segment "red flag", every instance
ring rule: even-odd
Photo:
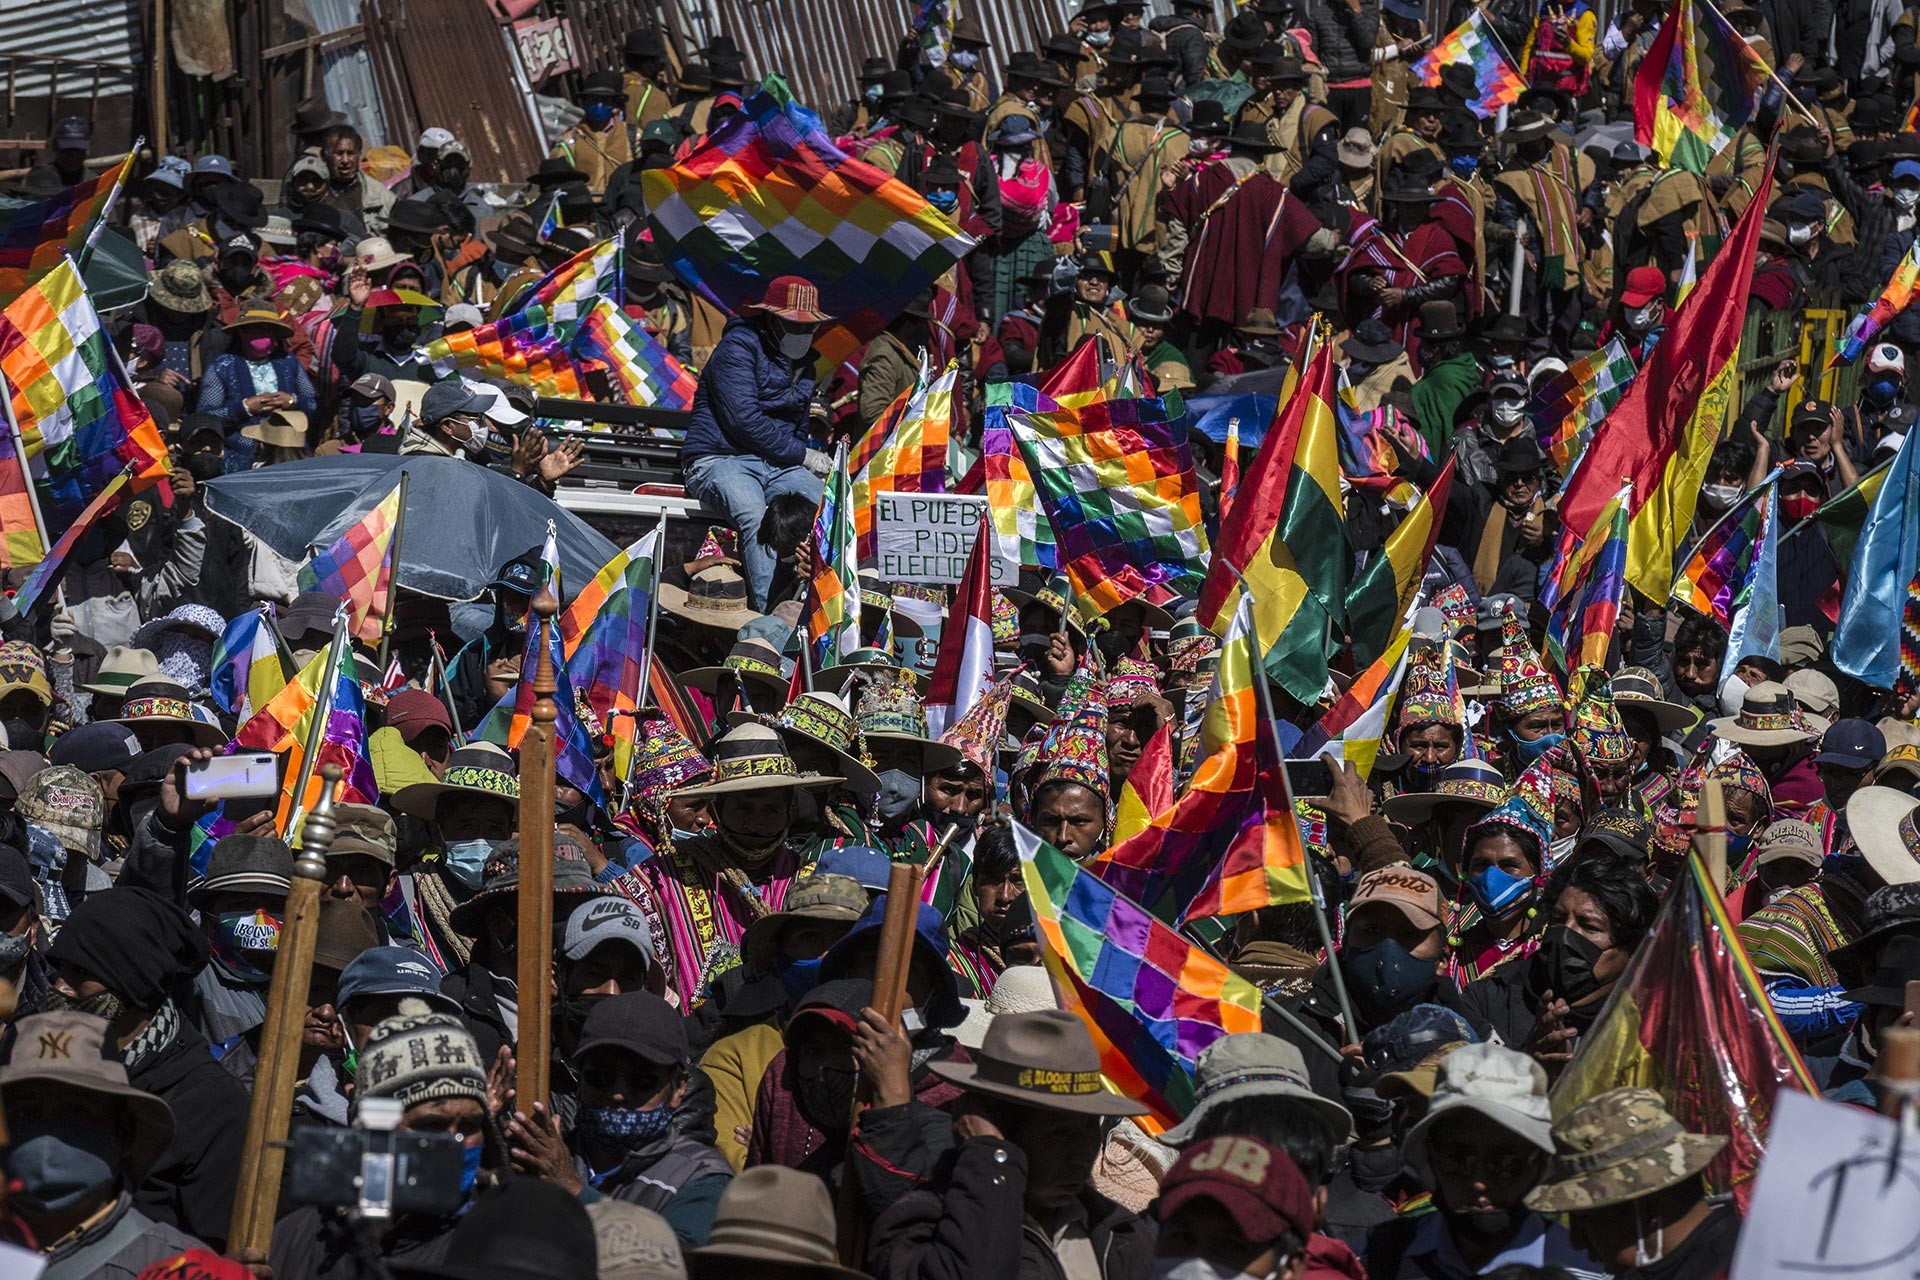
[[[992,622],[993,604],[993,539],[984,507],[981,522],[957,591],[941,631],[939,649],[924,702],[930,737],[938,738],[950,726],[958,722],[991,685],[994,671]]]
[[[1225,524],[1240,477],[1238,418],[1231,418],[1228,424],[1223,449],[1218,496],[1218,517],[1221,527]]]

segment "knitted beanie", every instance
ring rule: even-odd
[[[398,1015],[382,1021],[374,1028],[359,1055],[356,1076],[357,1097],[394,1098],[407,1107],[431,1100],[466,1097],[487,1105],[487,1071],[473,1037],[455,1016],[432,1011],[424,1000],[403,999]]]

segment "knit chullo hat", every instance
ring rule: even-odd
[[[1033,785],[1035,792],[1050,782],[1062,781],[1080,784],[1104,799],[1109,795],[1110,772],[1106,744],[1107,708],[1099,693],[1089,688],[1084,697],[1069,710],[1066,698],[1062,699],[1061,714],[1050,729],[1040,751],[1040,773]]]
[[[993,684],[964,715],[941,735],[940,741],[959,750],[966,761],[982,771],[991,780],[995,771],[996,757],[1005,739],[1007,714],[1012,694],[1012,680],[1003,678]]]
[[[393,1098],[407,1108],[423,1102],[449,1098],[469,1098],[487,1106],[487,1071],[473,1037],[455,1016],[432,1011],[424,1000],[402,998],[397,1015],[377,1023],[359,1054],[355,1078],[356,1098]]]
[[[1498,832],[1512,835],[1531,848],[1536,865],[1545,870],[1545,858],[1554,838],[1554,752],[1548,752],[1528,767],[1515,782],[1504,800],[1490,812],[1467,829],[1465,839],[1468,850],[1481,836]]]
[[[996,646],[1014,643],[1018,637],[1018,607],[1001,593],[996,592],[992,598],[991,632]]]
[[[1119,658],[1100,687],[1102,700],[1108,708],[1127,708],[1160,693],[1160,673],[1152,663],[1130,655]]]
[[[1573,741],[1591,762],[1622,765],[1631,759],[1632,743],[1619,716],[1605,673],[1596,671],[1574,711]]]
[[[1444,646],[1430,641],[1415,640],[1400,694],[1398,726],[1402,733],[1418,727],[1437,724],[1456,729],[1464,739],[1466,732],[1465,707]]]
[[[643,717],[637,727],[634,748],[637,754],[632,767],[634,793],[644,802],[663,802],[668,792],[691,783],[711,773],[712,765],[683,733],[665,716],[656,712]]]
[[[1542,708],[1557,709],[1563,706],[1562,691],[1558,682],[1542,663],[1527,635],[1524,624],[1518,614],[1509,611],[1504,620],[1500,659],[1501,705],[1509,716],[1517,719]]]
[[[1463,630],[1473,627],[1477,619],[1477,608],[1464,586],[1458,583],[1452,583],[1433,595],[1428,601],[1429,605],[1440,610],[1447,623],[1449,634],[1457,634]]]

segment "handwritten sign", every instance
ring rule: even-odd
[[[876,495],[875,517],[876,565],[881,581],[950,584],[959,583],[979,529],[986,498],[974,495],[949,495],[882,492]],[[1017,566],[996,557],[993,561],[993,584],[1008,587],[1017,581]]]
[[[1821,1276],[1857,1280],[1908,1280],[1920,1271],[1920,1139],[1900,1133],[1897,1123],[1863,1110],[1784,1089],[1779,1092],[1767,1143],[1732,1267],[1733,1280],[1818,1280]]]
[[[537,84],[552,76],[578,68],[577,49],[569,20],[564,17],[514,22],[514,35],[529,83]]]

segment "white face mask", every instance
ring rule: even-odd
[[[1089,45],[1096,48],[1104,47],[1111,42],[1111,31],[1091,31],[1085,38]]]
[[[1893,204],[1903,210],[1912,210],[1920,200],[1920,188],[1908,187],[1897,187],[1890,189],[1889,195]]]
[[[1791,245],[1800,246],[1810,243],[1814,237],[1815,227],[1811,224],[1792,224],[1788,229],[1788,240]]]
[[[1244,1272],[1235,1272],[1201,1257],[1185,1258],[1156,1258],[1153,1263],[1153,1280],[1271,1280],[1285,1270],[1290,1259],[1277,1259],[1274,1269],[1259,1276]]]
[[[951,65],[961,70],[972,71],[978,64],[978,55],[970,50],[954,50],[948,54],[948,60]]]
[[[1628,327],[1639,333],[1643,333],[1652,328],[1659,318],[1660,313],[1656,303],[1644,307],[1630,309],[1624,314]]]
[[[1524,415],[1524,403],[1515,401],[1501,400],[1491,402],[1491,417],[1496,424],[1503,427],[1509,427],[1518,423]]]
[[[1197,136],[1189,138],[1189,152],[1195,156],[1203,156],[1211,154],[1215,148],[1214,141],[1210,138]]]
[[[1702,499],[1710,508],[1723,511],[1730,507],[1741,495],[1743,491],[1742,486],[1725,484],[1710,484],[1702,487],[1701,494]]]
[[[1554,866],[1565,860],[1573,851],[1577,838],[1577,834],[1551,841],[1548,850],[1548,866]]]

